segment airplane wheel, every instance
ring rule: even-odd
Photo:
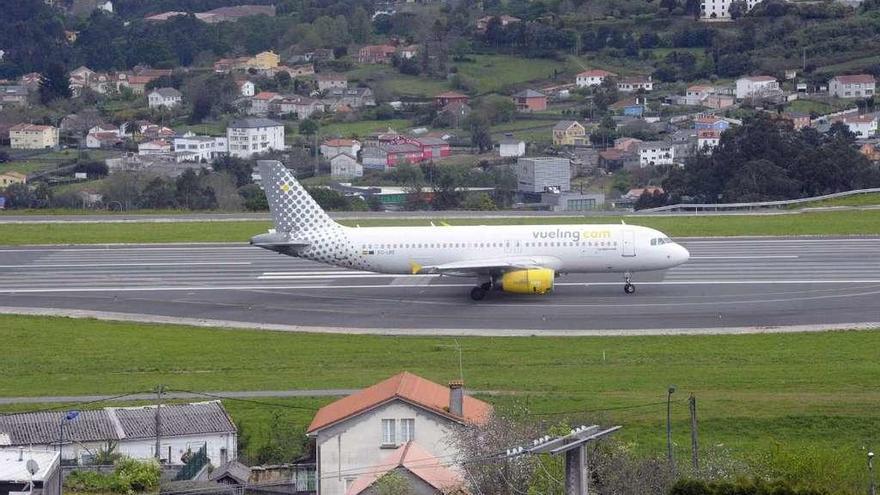
[[[635,287],[633,284],[629,283],[628,283],[624,285],[624,290],[626,294],[631,294],[635,292]]]
[[[481,285],[480,288],[487,292],[491,290],[492,289],[492,285],[490,282],[486,282]]]
[[[470,295],[471,299],[475,301],[479,301],[485,298],[487,291],[480,287],[476,287],[471,290]]]

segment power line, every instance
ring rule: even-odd
[[[181,392],[201,396],[222,400],[228,400],[249,403],[271,407],[275,407],[309,411],[313,412],[318,408],[312,407],[298,406],[291,404],[285,404],[261,401],[257,400],[236,397],[232,397],[202,392],[178,389],[173,389],[174,392]]]
[[[0,413],[0,416],[8,416],[20,414],[27,414],[45,412],[52,412],[60,410],[65,410],[75,406],[87,406],[93,404],[117,400],[134,395],[139,395],[147,393],[154,393],[155,389],[151,391],[141,391],[129,392],[115,396],[103,397],[99,399],[88,401],[72,402],[57,406],[32,410]]]

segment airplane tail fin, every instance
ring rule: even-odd
[[[338,225],[331,219],[306,191],[290,171],[281,162],[274,160],[258,160],[257,165],[263,189],[266,195],[276,231],[281,232],[301,232],[327,229]]]

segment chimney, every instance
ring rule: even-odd
[[[463,382],[459,380],[449,381],[449,389],[450,393],[449,398],[449,412],[454,415],[461,417],[463,416]]]

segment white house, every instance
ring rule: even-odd
[[[702,129],[697,132],[697,149],[709,152],[719,145],[720,139],[721,131],[714,129]]]
[[[633,76],[620,78],[617,83],[618,90],[622,92],[632,92],[642,90],[649,92],[653,90],[653,85],[652,76]]]
[[[323,74],[318,74],[317,77],[318,88],[321,92],[334,88],[339,88],[346,89],[348,86],[348,82],[346,77],[342,75],[325,73]]]
[[[731,3],[735,0],[701,0],[700,5],[700,14],[701,20],[711,21],[712,20],[729,20],[731,16],[729,11]],[[746,4],[746,11],[750,10],[763,0],[745,0]]]
[[[461,382],[451,382],[448,388],[409,373],[404,372],[328,405],[318,410],[306,434],[315,441],[317,460],[317,477],[320,481],[318,489],[319,495],[346,495],[364,473],[375,471],[375,466],[380,465],[392,450],[412,442],[419,445],[432,455],[448,461],[457,455],[458,451],[450,441],[451,436],[459,425],[483,424],[491,414],[491,405],[464,394]]]
[[[57,452],[26,447],[28,448],[0,448],[0,492],[5,493],[22,493],[48,495],[59,495],[58,480],[60,473],[60,457]]]
[[[230,156],[242,158],[249,158],[255,154],[267,152],[273,150],[281,150],[285,149],[284,125],[266,118],[246,118],[232,121],[227,128],[227,137]]]
[[[320,153],[325,157],[329,158],[337,155],[341,153],[345,153],[356,157],[362,146],[358,140],[350,139],[330,139],[321,144],[320,149]]]
[[[610,77],[616,77],[616,74],[611,72],[599,69],[595,69],[584,71],[576,75],[576,85],[581,88],[601,85],[605,78]]]
[[[143,142],[138,145],[138,155],[142,156],[162,154],[171,153],[172,149],[172,143],[163,139],[149,141]]]
[[[248,80],[240,80],[235,82],[239,90],[239,94],[244,97],[253,97],[255,94],[255,87],[254,83]]]
[[[688,87],[687,87],[685,95],[685,104],[688,105],[695,106],[702,105],[706,98],[714,92],[714,87],[709,85],[693,85]]]
[[[159,88],[154,90],[147,95],[149,108],[153,109],[162,107],[167,108],[172,108],[178,106],[182,101],[182,94],[177,90],[173,88]]]
[[[659,141],[649,141],[640,143],[638,147],[639,163],[641,168],[659,165],[670,165],[674,163],[674,146],[670,143]]]
[[[510,135],[508,135],[499,142],[499,153],[500,157],[521,157],[525,155],[526,149],[526,144],[523,140],[515,139]]]
[[[40,412],[13,414],[0,416],[0,442],[7,447],[29,447],[46,450],[58,450],[62,421],[64,426],[64,440],[62,455],[65,462],[74,460],[79,464],[88,464],[99,449],[106,448],[109,442],[117,443],[117,453],[137,459],[147,459],[155,457],[157,406],[137,407],[109,407],[98,410],[83,410],[73,419],[65,419],[65,412]],[[161,426],[159,438],[161,460],[176,465],[184,464],[182,457],[188,452],[194,453],[204,447],[210,462],[216,466],[237,457],[237,429],[219,401],[163,405],[159,411]]]
[[[767,96],[780,91],[779,85],[776,79],[770,76],[746,76],[736,80],[736,99],[753,98]]]
[[[878,121],[876,115],[872,114],[867,114],[863,115],[853,115],[843,117],[842,121],[848,128],[851,132],[855,134],[857,138],[866,138],[874,136],[877,130]]]
[[[875,92],[875,79],[872,75],[866,74],[860,74],[858,75],[846,75],[836,76],[830,80],[828,88],[831,95],[840,98],[861,98],[874,96]]]
[[[331,178],[348,179],[363,176],[363,166],[357,162],[357,158],[347,153],[340,153],[330,158],[331,172]]]
[[[211,162],[216,158],[228,153],[228,142],[227,137],[198,136],[190,132],[183,135],[175,137],[173,141],[173,150],[178,157],[178,161],[199,162]]]
[[[89,130],[86,136],[86,147],[90,149],[107,148],[112,147],[122,142],[124,137],[120,128],[110,125],[102,124],[93,127]]]

